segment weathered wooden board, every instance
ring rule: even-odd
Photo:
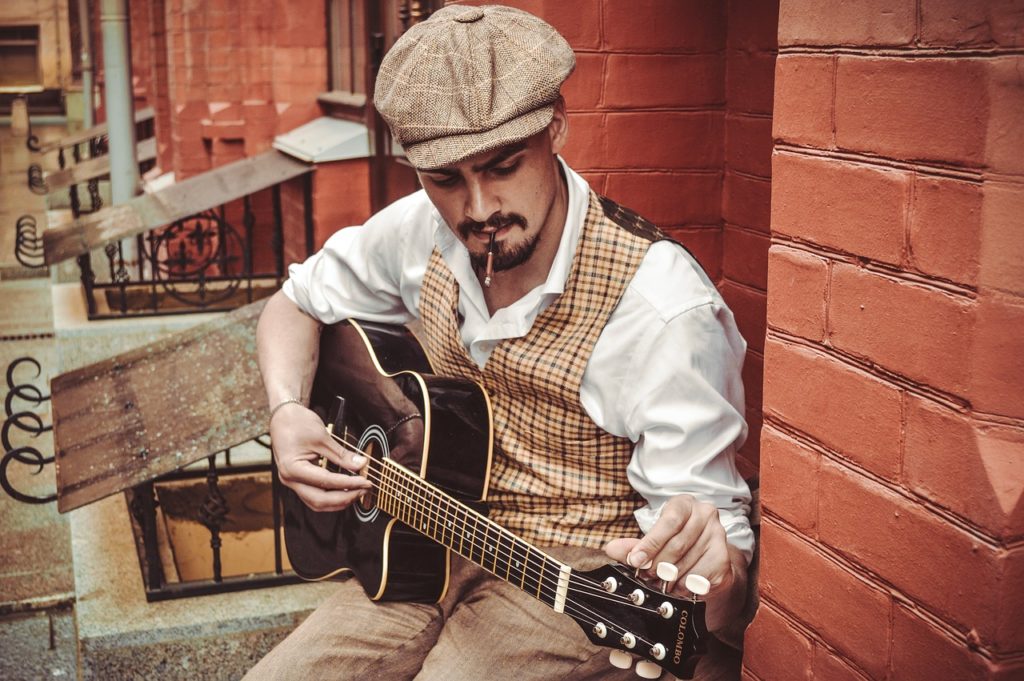
[[[135,350],[53,378],[51,386],[59,511],[65,512],[172,471],[221,450],[249,440],[267,431],[266,400],[257,365],[255,332],[257,320],[265,301],[258,301],[212,321]]]
[[[152,194],[144,194],[117,206],[105,208],[60,227],[43,232],[45,261],[49,266],[115,241],[170,224],[180,219],[223,204],[311,171],[313,167],[275,150],[271,150],[257,156],[240,160],[189,178]]]
[[[92,159],[88,159],[66,168],[48,173],[45,177],[47,191],[51,192],[69,187],[75,184],[82,184],[91,180],[108,176],[110,172],[110,155],[104,155]],[[156,159],[156,138],[148,138],[137,143],[136,150],[136,159],[140,163]]]
[[[108,134],[108,126],[105,122],[98,125],[78,131],[40,147],[40,153],[46,153],[86,142],[92,139]],[[134,119],[136,123],[152,120],[155,115],[153,107],[146,107],[134,112]]]

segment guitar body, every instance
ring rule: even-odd
[[[472,381],[434,375],[422,347],[405,327],[351,321],[325,328],[321,337],[319,361],[310,406],[331,426],[333,434],[375,459],[390,458],[464,504],[482,512],[486,498],[492,448],[491,411],[484,389]],[[310,509],[289,488],[282,488],[285,542],[292,568],[304,579],[319,580],[355,575],[371,599],[428,602],[440,601],[446,591],[449,571],[449,550],[378,508],[373,490],[343,512],[317,512]]]

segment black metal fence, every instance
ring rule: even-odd
[[[216,208],[198,213],[136,237],[107,245],[103,251],[80,256],[78,260],[90,320],[231,310],[270,295],[278,288],[285,275],[283,241],[282,184],[278,184]],[[312,229],[312,213],[309,199],[311,184],[307,177],[304,185],[303,220],[307,231]]]

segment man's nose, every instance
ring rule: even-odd
[[[475,180],[466,183],[468,192],[465,209],[466,217],[477,222],[485,222],[490,217],[500,211],[500,203],[497,197],[490,191],[485,184]]]

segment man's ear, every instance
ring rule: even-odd
[[[558,154],[564,146],[567,140],[569,127],[564,98],[560,96],[555,104],[552,120],[548,127],[553,154]]]

